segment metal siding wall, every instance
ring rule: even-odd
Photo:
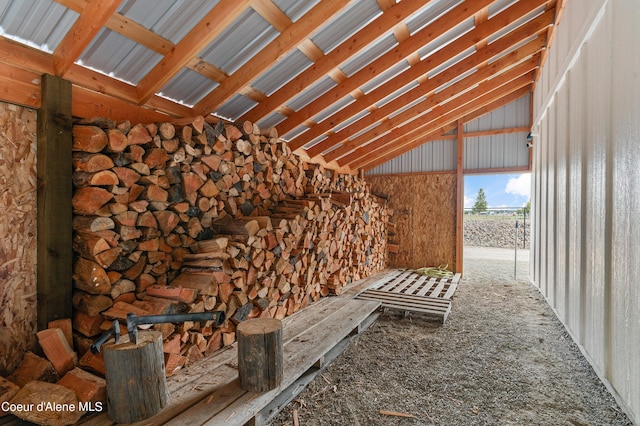
[[[556,169],[555,174],[555,208],[554,217],[556,222],[555,229],[555,254],[554,259],[555,263],[554,278],[556,303],[555,308],[564,319],[568,315],[566,278],[567,264],[567,241],[568,237],[567,220],[567,199],[568,195],[567,180],[567,145],[568,137],[567,133],[568,85],[564,83],[560,88],[556,97],[556,127],[555,131],[556,135],[555,148],[556,155],[555,160]]]
[[[399,174],[428,172],[449,171],[456,170],[457,164],[457,143],[455,139],[428,142],[416,148],[370,170],[366,175],[393,174]]]
[[[638,43],[640,36],[638,25],[640,18],[640,6],[637,0],[610,0],[612,17],[612,79],[611,140],[614,152],[613,186],[612,249],[612,299],[613,339],[612,380],[621,396],[627,400],[635,411],[640,422],[640,332],[640,287],[637,282],[640,275],[640,218],[640,125],[640,50]]]
[[[640,331],[640,261],[640,150],[640,50],[637,45],[640,35],[640,4],[635,0],[567,1],[563,20],[559,26],[534,95],[535,129],[533,179],[533,215],[532,280],[540,289],[601,377],[608,383],[634,423],[640,421]]]

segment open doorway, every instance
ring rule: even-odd
[[[506,260],[511,259],[514,263],[514,276],[527,276],[530,244],[530,187],[530,173],[514,174],[496,174],[466,175],[464,183],[465,194],[464,235],[463,245],[464,249],[464,259],[493,259],[500,258]]]

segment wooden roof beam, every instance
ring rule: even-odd
[[[410,38],[398,44],[395,48],[384,54],[364,68],[354,74],[348,79],[327,92],[310,104],[296,112],[277,126],[280,134],[285,134],[299,125],[309,117],[313,117],[334,103],[340,101],[352,91],[362,86],[373,79],[381,73],[412,55],[425,45],[458,25],[463,21],[491,2],[491,0],[478,0],[473,2],[464,2],[436,20],[430,25],[417,32]],[[294,140],[290,141],[293,149],[304,145]]]
[[[240,120],[258,121],[276,110],[309,86],[320,80],[336,68],[336,64],[340,64],[375,40],[389,31],[396,25],[424,6],[421,2],[404,1],[393,5],[380,16],[360,30],[350,38],[338,46],[326,55],[317,58],[314,64],[275,92],[271,96],[244,115]]]
[[[396,146],[400,141],[424,136],[424,128],[431,128],[433,122],[448,114],[454,113],[469,103],[489,92],[499,93],[498,89],[509,84],[514,80],[522,79],[522,72],[531,72],[531,67],[526,63],[521,66],[515,68],[494,79],[483,82],[475,88],[448,102],[435,107],[430,111],[407,124],[396,127],[366,145],[361,146],[356,150],[342,159],[341,163],[353,166],[354,159],[361,162],[363,154],[368,158],[387,148]],[[441,125],[457,120],[462,115],[453,120],[449,120]],[[357,167],[362,166],[357,163]]]
[[[552,22],[553,12],[551,11],[539,16],[499,39],[434,77],[425,81],[415,88],[380,108],[375,114],[371,114],[342,130],[331,135],[308,150],[310,156],[314,156],[345,140],[388,115],[434,90],[440,86],[474,68],[482,65],[490,59],[526,39],[544,30]],[[324,133],[339,123],[343,122],[373,103],[378,102],[428,71],[446,62],[467,48],[469,40],[481,37],[485,39],[501,28],[500,21],[492,20],[471,31],[464,36],[427,58],[419,64],[410,68],[386,84],[372,91],[368,95],[344,108],[331,119],[326,120],[297,137],[290,142],[294,147],[305,144]],[[546,40],[538,38],[538,45],[543,44],[534,50],[522,49],[521,59],[527,56],[526,51],[534,52],[543,48]]]
[[[102,27],[115,12],[120,4],[122,0],[95,0],[88,3],[62,40],[53,52],[53,64],[56,76],[64,76],[67,71],[75,62]]]
[[[258,0],[252,4],[252,8],[279,32],[283,32],[294,23],[291,20],[278,6],[274,4],[272,0]]]
[[[385,120],[380,125],[357,137],[344,143],[339,147],[326,154],[325,158],[329,161],[342,157],[360,146],[379,137],[406,122],[419,117],[430,109],[463,91],[468,89],[507,68],[517,64],[525,58],[535,54],[543,49],[545,37],[540,37],[517,50],[474,73],[444,90],[429,97],[424,101],[396,116]],[[541,56],[537,55],[517,66],[527,70],[535,69]]]
[[[333,16],[345,7],[349,3],[330,0],[322,0],[302,17],[287,28],[258,54],[252,58],[228,78],[196,104],[195,110],[202,115],[207,115],[226,102],[244,87],[301,43]]]
[[[466,115],[462,119],[463,123],[467,123],[471,120],[512,102],[531,92],[531,85],[527,85],[507,94],[501,98],[482,107]],[[436,141],[442,138],[438,136],[443,134],[442,128],[438,128],[428,135],[423,138],[414,141],[409,145],[402,148],[402,152],[393,151],[388,153],[363,167],[364,170],[369,170],[419,146],[427,142]],[[465,109],[473,109],[472,105]],[[455,125],[453,122],[448,128]]]
[[[524,27],[478,51],[459,63],[428,80],[419,86],[384,105],[374,113],[368,115],[345,129],[330,135],[329,137],[309,149],[309,155],[317,155],[330,147],[339,143],[343,143],[342,156],[345,148],[354,148],[366,141],[369,133],[362,134],[350,140],[348,138],[377,122],[387,121],[389,115],[424,96],[446,83],[462,75],[469,70],[477,66],[480,70],[472,75],[477,76],[484,75],[488,73],[496,73],[505,68],[515,64],[521,60],[544,49],[546,42],[546,36],[540,36],[487,66],[481,67],[489,59],[513,46],[529,36],[528,28]],[[544,31],[545,20],[543,15],[538,27],[540,31]],[[336,158],[337,152],[332,151],[331,157]],[[551,18],[551,13],[546,17]]]
[[[211,10],[188,34],[184,36],[178,44],[145,76],[141,79],[137,86],[138,103],[143,104],[149,99],[169,81],[207,46],[251,4],[252,0],[220,0]]]
[[[520,74],[523,68],[507,72],[500,76],[484,82],[473,89],[442,105],[436,107],[428,113],[405,126],[397,127],[386,135],[360,148],[344,158],[341,164],[347,164],[354,168],[362,167],[364,159],[370,159],[379,156],[389,150],[394,150],[414,140],[419,139],[439,128],[462,117],[468,113],[466,109],[471,105],[475,106],[475,109],[483,106],[501,97],[504,92],[509,92],[530,84],[533,70],[524,75]]]

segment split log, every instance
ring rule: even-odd
[[[85,187],[81,188],[78,188],[75,192],[72,199],[72,204],[73,208],[76,213],[90,215],[95,213],[99,209],[113,198],[114,195],[102,188],[96,187]]]
[[[108,344],[104,346],[104,355],[105,369],[107,381],[108,413],[109,418],[117,423],[129,423],[144,420],[154,415],[167,405],[169,397],[165,376],[165,367],[162,346],[162,336],[160,332],[154,331],[141,331],[139,335],[139,340],[137,344],[130,342],[115,344]]]
[[[17,394],[20,389],[20,387],[8,380],[0,376],[0,403],[3,408],[5,405],[1,403],[7,402],[11,400],[15,394]],[[1,409],[0,408],[0,418],[10,413]]]
[[[43,330],[37,333],[38,341],[46,356],[53,366],[60,377],[61,377],[69,371],[74,368],[77,362],[77,355],[71,348],[62,330],[57,328]]]
[[[57,384],[70,389],[74,391],[78,400],[84,403],[90,402],[95,403],[99,402],[102,404],[106,403],[106,381],[102,378],[76,367],[59,380]]]
[[[74,424],[78,422],[80,418],[84,413],[79,407],[77,398],[74,391],[63,386],[41,381],[33,381],[26,384],[14,397],[11,402],[16,408],[10,412],[19,418],[36,424],[54,426],[60,426]],[[34,407],[34,409],[28,410],[21,409],[20,407]],[[65,407],[68,409],[60,409],[60,407]],[[35,409],[39,407],[42,409]]]
[[[72,150],[77,151],[81,151],[91,153],[99,153],[107,146],[108,142],[107,134],[99,127],[93,126],[75,125],[72,130],[73,140]]]
[[[59,376],[51,363],[46,359],[38,356],[30,352],[26,352],[23,359],[16,369],[7,377],[8,380],[20,387],[24,387],[28,383],[35,380],[54,382],[58,380]]]

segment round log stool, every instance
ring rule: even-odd
[[[238,325],[236,330],[238,343],[238,364],[240,384],[244,390],[255,392],[264,392],[276,388],[281,384],[283,376],[283,354],[282,325],[280,320],[269,318],[248,319]]]
[[[109,418],[117,423],[129,423],[144,420],[154,415],[167,405],[169,398],[166,382],[162,340],[161,332],[148,330],[139,332],[138,345],[130,342],[116,344],[112,343],[104,346],[104,358]]]

